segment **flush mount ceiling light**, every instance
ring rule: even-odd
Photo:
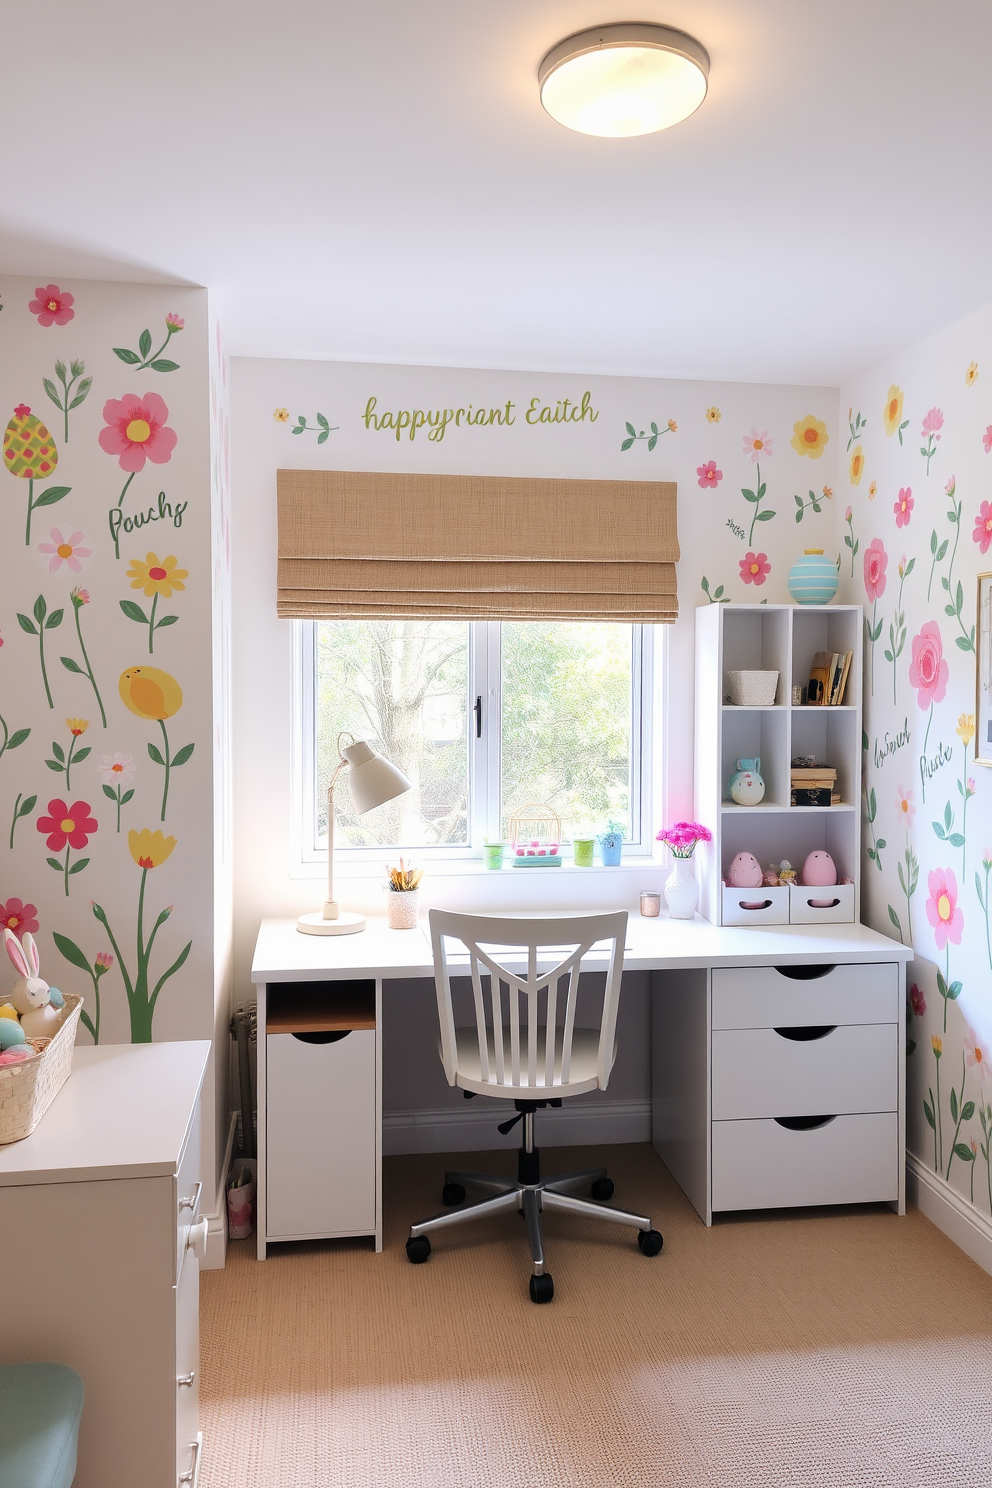
[[[546,55],[539,68],[540,95],[544,108],[558,122],[575,131],[605,137],[629,137],[660,131],[685,119],[699,107],[707,91],[709,56],[701,44],[686,34],[659,24],[623,23],[586,30],[565,39]]]

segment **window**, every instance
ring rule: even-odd
[[[513,810],[537,802],[550,804],[562,818],[564,840],[601,831],[610,822],[621,824],[628,843],[651,845],[643,823],[649,806],[642,762],[650,759],[652,627],[618,623],[339,620],[296,622],[300,713],[300,792],[304,858],[313,861],[326,851],[326,788],[337,762],[336,741],[342,730],[368,742],[409,776],[411,791],[360,818],[351,809],[347,770],[339,777],[336,794],[336,850],[406,849],[446,857],[479,856],[483,841],[506,838]]]

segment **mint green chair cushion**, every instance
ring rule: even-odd
[[[75,1371],[63,1365],[44,1363],[25,1363],[0,1367],[0,1485],[11,1488],[70,1488],[76,1472],[77,1439],[84,1399],[83,1382]]]

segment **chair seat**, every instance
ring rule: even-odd
[[[540,1031],[537,1065],[537,1083],[533,1086],[527,1085],[527,1056],[525,1043],[520,1050],[521,1078],[519,1085],[511,1082],[511,1055],[509,1030],[503,1029],[503,1056],[506,1083],[496,1083],[495,1048],[493,1030],[489,1030],[490,1081],[482,1078],[478,1036],[476,1027],[455,1029],[456,1049],[456,1085],[461,1088],[502,1099],[551,1099],[577,1095],[599,1088],[598,1061],[600,1034],[598,1029],[574,1028],[568,1083],[562,1084],[560,1049],[556,1050],[553,1085],[545,1085],[545,1046],[544,1029]]]
[[[0,1483],[15,1488],[70,1488],[76,1472],[77,1440],[84,1395],[82,1380],[74,1370],[62,1365],[46,1363],[26,1363],[0,1366]]]

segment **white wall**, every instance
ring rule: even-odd
[[[276,619],[276,472],[279,467],[430,471],[545,477],[675,480],[679,488],[681,619],[671,631],[669,661],[668,801],[656,802],[655,817],[691,814],[693,794],[692,718],[693,606],[706,600],[700,580],[734,600],[787,600],[787,570],[806,545],[837,551],[836,523],[830,499],[796,525],[796,495],[835,486],[839,437],[837,390],[238,358],[232,363],[235,938],[235,996],[247,996],[252,947],[261,917],[294,916],[323,899],[319,878],[298,876],[292,861],[291,790],[291,623]],[[362,417],[371,396],[377,411],[515,405],[513,426],[447,427],[442,441],[367,428]],[[653,874],[642,868],[629,873],[551,875],[541,889],[551,903],[636,905],[637,891]],[[447,878],[431,873],[426,895],[450,904],[470,893],[520,895],[512,875]],[[760,462],[767,493],[760,507],[777,515],[755,524],[753,544],[746,541],[754,509],[741,492],[755,487],[756,467],[742,447],[751,430],[772,435],[772,454]],[[585,392],[598,418],[559,424],[527,424],[525,416],[533,398],[553,408],[564,397],[580,406]],[[794,425],[810,413],[825,423],[829,441],[816,459],[792,448]],[[749,550],[766,554],[772,569],[759,587],[741,582],[740,563]],[[635,1062],[615,1086],[620,1095],[647,1097],[648,1073]],[[652,419],[664,431],[652,452],[642,440],[623,452],[627,421],[649,433]],[[291,433],[301,413],[315,431],[319,411],[333,429],[321,446],[315,432]],[[427,1107],[438,1097],[436,1070],[425,1068],[420,1102]],[[355,881],[347,901],[358,908],[370,893],[375,908],[377,885]],[[715,487],[701,487],[696,469],[714,460],[722,475]],[[423,1009],[403,1025],[410,1038],[418,1038]],[[648,1003],[645,995],[634,1022],[645,1036]],[[406,1087],[398,1098],[415,1107],[415,1092]],[[288,423],[273,417],[277,409],[288,410]],[[706,409],[719,409],[719,419],[707,420]],[[405,1003],[390,1013],[394,1027]]]

